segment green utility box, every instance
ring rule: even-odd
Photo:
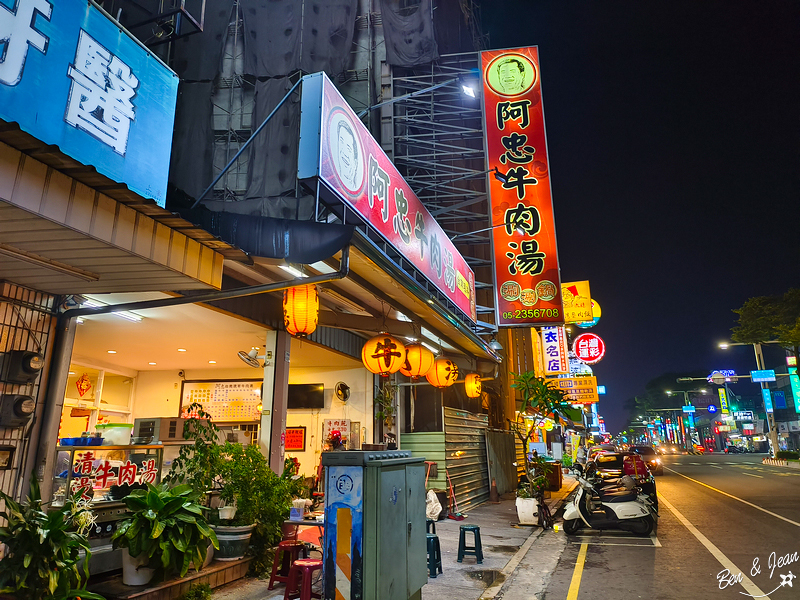
[[[424,458],[411,456],[410,451],[336,451],[323,453],[322,458],[326,478],[323,599],[328,600],[420,600],[422,587],[427,581],[427,560],[425,518],[425,477]]]

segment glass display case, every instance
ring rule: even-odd
[[[145,445],[95,446],[58,446],[53,489],[53,506],[62,506],[68,494],[73,494],[83,488],[83,496],[99,507],[106,503],[120,502],[132,489],[144,488],[147,483],[156,484],[160,482],[164,456],[164,446],[160,444]]]

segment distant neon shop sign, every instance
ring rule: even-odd
[[[735,370],[714,370],[708,375],[707,380],[710,383],[715,383],[714,380],[715,378],[719,379],[720,376],[723,377],[725,382],[729,382],[736,381],[737,376]]]

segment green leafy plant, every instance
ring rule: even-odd
[[[187,408],[187,413],[197,415],[184,420],[183,437],[187,440],[193,440],[192,444],[181,446],[178,456],[173,461],[169,472],[164,481],[170,483],[187,483],[195,490],[206,492],[214,490],[218,485],[219,466],[222,460],[221,451],[221,446],[217,443],[219,430],[212,420],[209,414],[205,412],[200,404],[194,403]]]
[[[202,583],[200,584],[190,586],[186,592],[180,596],[178,600],[210,600],[212,593],[211,586],[207,583]]]
[[[23,503],[19,503],[0,491],[0,498],[5,502],[5,509],[0,514],[8,523],[0,529],[0,542],[6,545],[5,555],[0,562],[0,593],[13,595],[17,600],[64,600],[79,597],[89,600],[103,600],[102,596],[85,590],[85,585],[89,577],[88,560],[92,552],[85,534],[94,522],[86,501],[81,499],[82,489],[75,496],[67,497],[63,506],[45,512],[36,478],[32,475],[29,495]],[[81,552],[85,552],[86,558],[81,565]]]
[[[800,459],[800,453],[793,451],[777,451],[776,454],[776,458],[780,459],[791,460],[796,460]]]
[[[387,382],[382,385],[379,391],[375,396],[374,401],[374,405],[376,409],[375,418],[384,422],[387,427],[392,427],[395,411],[394,401],[399,386]]]
[[[218,550],[219,546],[215,533],[209,527],[197,501],[204,492],[192,490],[191,485],[182,485],[172,488],[165,482],[158,486],[148,485],[148,490],[135,490],[123,500],[131,515],[123,521],[112,537],[114,548],[126,548],[132,557],[146,555],[149,559],[149,566],[157,570],[157,578],[176,572],[183,578],[192,564],[199,570],[205,560],[209,542]]]
[[[520,413],[533,415],[541,418],[550,416],[556,420],[560,419],[560,413],[568,404],[564,391],[550,386],[547,380],[543,377],[537,377],[534,371],[529,371],[519,374],[512,373],[513,379],[511,386],[520,392],[521,402]],[[527,497],[534,497],[533,481],[535,478],[533,474],[540,470],[547,469],[541,472],[546,476],[551,467],[541,457],[537,457],[532,461],[528,458],[528,453],[524,451],[525,471],[528,475],[527,492]],[[510,422],[511,429],[522,443],[523,448],[527,449],[533,429],[528,430],[523,422]]]

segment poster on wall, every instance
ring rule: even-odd
[[[302,426],[297,427],[286,427],[285,434],[285,451],[296,451],[301,452],[305,451],[306,439],[306,427]]]
[[[485,139],[489,178],[489,190],[495,270],[495,302],[498,325],[510,327],[563,324],[564,320],[549,167],[542,102],[540,73],[537,46],[516,49],[485,51],[481,53],[483,79]]]
[[[202,405],[204,411],[209,414],[214,422],[256,421],[260,419],[262,379],[248,379],[244,380],[188,380],[182,382],[181,397],[181,404],[179,413],[181,417],[190,416],[186,410],[191,404],[196,403]]]
[[[340,432],[342,439],[347,441],[346,448],[353,448],[350,444],[351,432],[351,423],[349,419],[324,419],[322,425],[322,437],[323,443],[329,438],[332,431],[337,430]]]

